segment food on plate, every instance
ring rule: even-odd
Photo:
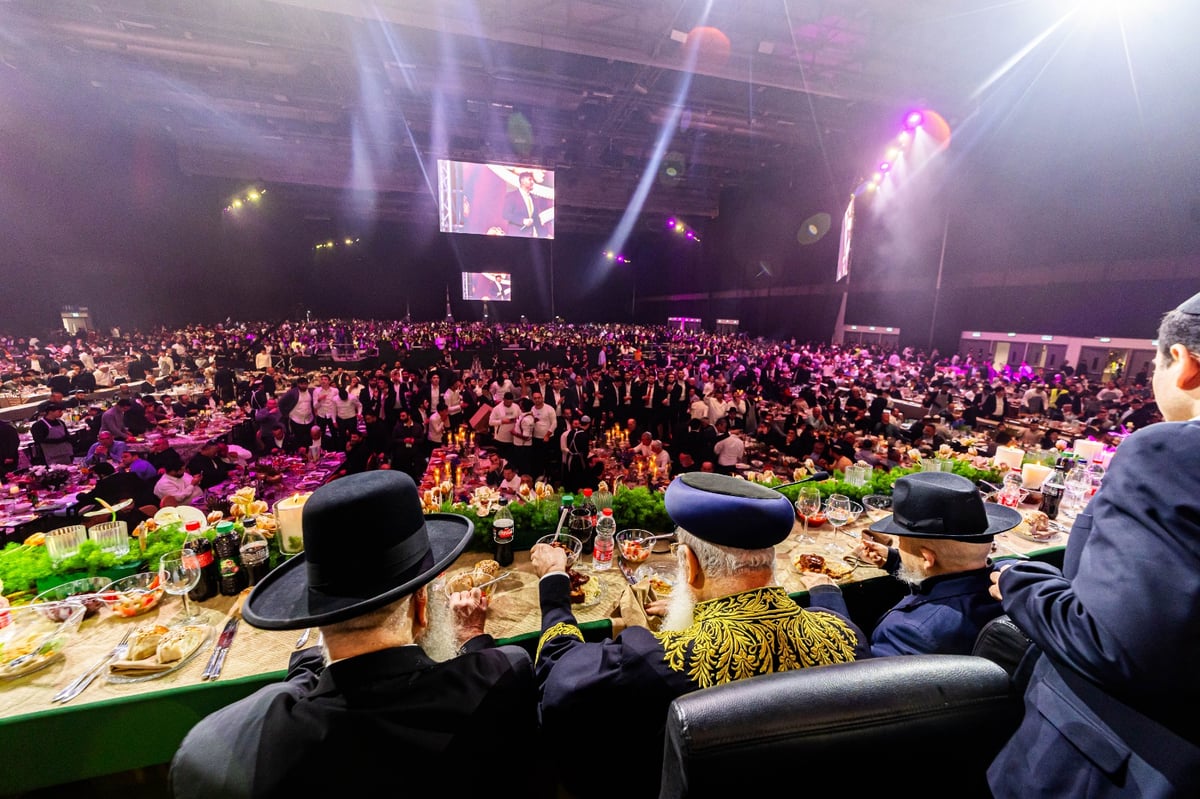
[[[568,569],[568,575],[571,581],[570,600],[572,603],[577,604],[585,602],[589,595],[585,587],[591,580],[590,576],[579,572],[573,569]],[[594,587],[599,587],[597,583]]]
[[[169,628],[160,624],[148,624],[137,628],[131,635],[126,657],[130,660],[142,660],[155,655],[159,645],[165,635],[169,632]]]
[[[199,647],[205,640],[208,632],[206,627],[199,625],[188,625],[175,628],[163,635],[157,645],[155,655],[158,662],[164,664],[176,662],[184,659]]]
[[[113,613],[123,617],[133,617],[146,612],[156,607],[163,597],[165,592],[161,585],[158,575],[137,575],[116,581],[100,595]],[[145,587],[138,587],[138,581],[145,582]]]
[[[1039,510],[1040,511],[1033,511],[1027,514],[1026,518],[1030,531],[1034,534],[1046,534],[1050,532],[1050,520],[1047,514]]]
[[[661,598],[669,595],[673,589],[673,584],[665,578],[659,575],[653,575],[647,579],[650,586],[657,597]]]
[[[468,591],[491,581],[500,573],[500,567],[497,561],[487,559],[479,562],[472,570],[459,572],[447,578],[445,590],[447,594]]]
[[[499,563],[492,559],[486,559],[478,562],[475,566],[475,571],[484,573],[492,577],[498,576],[501,568]]]
[[[792,560],[793,567],[797,572],[822,573],[834,579],[838,579],[847,575],[853,571],[852,567],[828,560],[820,555],[812,553],[802,553],[795,556]]]

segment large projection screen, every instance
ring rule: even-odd
[[[554,171],[535,167],[476,163],[438,159],[439,224],[441,232],[554,239]]]

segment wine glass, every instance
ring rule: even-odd
[[[809,534],[808,525],[808,517],[817,513],[821,508],[821,496],[819,490],[814,486],[803,486],[799,489],[795,505],[802,518],[803,523],[800,541],[804,543],[814,543],[815,539]]]
[[[160,584],[167,593],[182,596],[184,605],[183,614],[178,621],[182,624],[190,624],[200,621],[203,617],[196,613],[187,594],[196,587],[201,576],[201,567],[194,551],[187,548],[166,553],[162,556],[159,566]]]
[[[860,504],[855,502],[845,495],[835,494],[830,496],[826,503],[825,512],[827,518],[831,525],[835,528],[835,532],[856,520],[864,508]],[[832,542],[827,548],[832,552],[840,552],[841,548]]]

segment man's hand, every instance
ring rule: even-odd
[[[883,568],[888,556],[888,547],[869,539],[865,535],[859,546],[854,550],[854,554],[861,560],[866,562],[878,568]]]
[[[535,544],[530,552],[531,562],[538,577],[541,578],[547,574],[556,572],[567,573],[567,553],[565,549],[547,544]]]
[[[452,593],[449,598],[449,606],[451,613],[456,643],[459,648],[471,639],[485,632],[486,615],[489,601],[479,588],[473,588],[469,591]]]
[[[989,588],[989,595],[996,600],[1002,600],[1002,594],[999,585],[999,581],[1001,574],[1006,566],[992,571],[989,576],[992,584]]]

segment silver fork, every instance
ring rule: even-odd
[[[98,661],[53,697],[52,702],[66,703],[77,697],[111,662],[122,657],[127,653],[132,629],[129,629],[109,653]]]

